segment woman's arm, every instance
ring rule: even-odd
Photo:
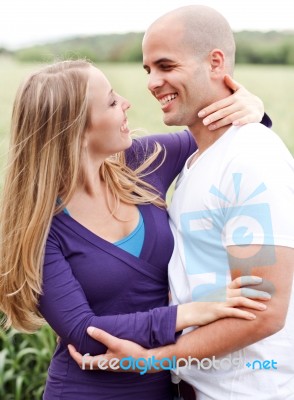
[[[65,258],[57,240],[53,236],[49,236],[46,248],[43,272],[43,294],[39,300],[39,311],[65,344],[72,344],[83,353],[88,352],[96,354],[105,352],[105,347],[89,338],[86,332],[87,327],[91,325],[105,330],[119,337],[138,341],[147,348],[156,347],[165,343],[173,343],[176,338],[175,331],[177,307],[162,307],[144,312],[136,312],[128,314],[97,316],[90,307],[86,296],[80,284],[73,274],[70,264]]]
[[[188,130],[185,130],[180,132],[156,134],[149,135],[133,140],[133,144],[131,148],[126,151],[126,157],[127,165],[132,169],[136,169],[154,151],[156,144],[158,144],[162,147],[162,151],[155,160],[144,172],[144,179],[161,191],[163,196],[179,173],[181,172],[187,159],[197,150],[197,147],[194,138]]]
[[[255,314],[240,309],[237,307],[246,307],[250,309],[261,311],[265,310],[267,308],[265,304],[255,300],[265,301],[271,298],[270,294],[264,291],[252,289],[252,286],[259,285],[262,281],[262,279],[256,276],[242,276],[231,281],[226,290],[224,297],[227,297],[226,301],[222,302],[204,302],[199,301],[178,305],[176,325],[176,330],[182,330],[188,327],[195,326],[203,326],[222,318],[231,317],[252,320],[256,318]]]

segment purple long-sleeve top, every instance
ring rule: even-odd
[[[86,332],[88,326],[98,327],[118,337],[134,341],[148,348],[174,343],[176,339],[175,329],[177,306],[168,307],[168,291],[167,268],[173,249],[173,238],[169,227],[167,211],[152,205],[139,205],[145,227],[145,238],[140,256],[136,257],[101,238],[87,229],[68,215],[62,212],[53,218],[46,246],[43,274],[43,294],[40,298],[39,309],[44,317],[61,339],[50,364],[44,397],[45,400],[124,399],[160,400],[171,399],[169,371],[164,371],[156,374],[118,373],[103,371],[83,371],[71,358],[67,349],[67,344],[73,344],[81,354],[104,354],[106,350],[105,346],[91,338]],[[133,140],[131,148],[126,151],[127,164],[131,168],[136,168],[153,149],[155,140],[165,148],[165,157],[160,156],[150,168],[152,172],[144,178],[156,188],[164,199],[170,185],[181,170],[186,160],[196,149],[195,143],[188,130],[180,133],[155,135]]]

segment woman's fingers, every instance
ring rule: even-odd
[[[231,111],[231,109],[227,110],[233,103],[234,105],[234,100],[231,95],[210,105],[205,108],[198,113],[199,118],[204,118],[203,123],[205,124],[203,125],[208,125],[213,122],[218,120],[228,115]]]
[[[220,117],[220,114],[222,114],[227,110],[225,109],[223,110],[215,113],[206,120],[210,122],[205,123],[205,125],[208,125],[208,129],[211,131],[221,128],[221,127],[233,124],[235,126],[240,126],[252,122],[254,122],[250,120],[255,118],[251,115],[253,114],[249,115],[248,114],[246,110],[240,110],[235,112],[231,109],[236,107],[236,105],[229,107],[228,115]],[[214,118],[218,119],[215,122]]]
[[[271,299],[271,295],[268,293],[264,291],[259,290],[250,288],[241,288],[241,296],[248,298],[254,299],[265,300],[269,300]]]
[[[227,298],[240,297],[240,296],[253,299],[266,300],[264,301],[269,300],[271,299],[271,295],[267,292],[251,288],[247,288],[243,287],[245,288],[233,289],[227,289]]]
[[[235,297],[228,299],[226,303],[228,306],[229,307],[243,307],[250,308],[261,311],[265,310],[268,307],[263,303],[261,303],[251,299],[245,297],[239,296],[241,297]]]
[[[262,278],[255,276],[242,276],[235,279],[228,285],[227,292],[227,298],[238,297],[242,296],[253,299],[266,300],[271,299],[271,295],[267,292],[258,289],[254,289],[250,287],[245,287],[248,286],[257,285],[262,283]]]
[[[229,75],[227,73],[224,78],[224,81],[227,86],[235,92],[236,91],[242,87],[242,85],[240,84]]]
[[[250,285],[255,285],[260,284],[262,283],[262,279],[261,277],[250,275],[252,276],[247,275],[245,276],[241,276],[236,278],[229,283],[228,288],[230,289],[234,289],[239,288]]]
[[[223,318],[228,317],[241,318],[251,320],[256,318],[255,314],[249,311],[241,309],[237,307],[243,307],[248,308],[259,311],[263,311],[267,308],[265,304],[243,297],[235,297],[234,298],[230,298],[227,302],[223,303],[219,303],[217,308],[219,309],[216,315],[219,318]]]
[[[236,126],[241,125],[252,122],[258,122],[261,120],[262,116],[258,110],[254,108],[252,108],[250,104],[247,105],[243,104],[235,103],[226,105],[222,104],[218,105],[222,108],[210,114],[202,120],[204,125],[208,126],[209,130],[214,130],[224,126],[232,124]]]
[[[256,101],[256,105],[249,101],[247,102],[247,97],[240,92],[247,90],[242,87],[239,91],[224,99],[212,104],[203,110],[206,116],[203,120],[203,124],[207,126],[212,130],[224,126],[231,124],[236,125],[243,125],[247,123],[256,122],[260,122],[264,113],[263,110],[263,104],[261,108],[257,106],[259,99],[255,97]],[[253,100],[253,95],[249,94],[251,95]]]

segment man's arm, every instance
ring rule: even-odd
[[[283,328],[287,313],[293,278],[294,249],[280,246],[273,247],[252,245],[254,246],[229,246],[229,256],[233,278],[248,274],[249,265],[248,256],[254,254],[262,254],[259,266],[252,267],[250,273],[263,277],[263,283],[259,285],[260,290],[271,292],[272,298],[267,304],[267,311],[255,311],[257,318],[251,322],[234,318],[225,318],[199,328],[191,332],[181,336],[175,344],[147,350],[133,342],[116,338],[105,332],[97,329],[88,329],[88,333],[95,339],[101,342],[109,348],[107,354],[98,357],[109,359],[129,357],[150,359],[154,357],[159,360],[176,356],[176,359],[193,357],[198,359],[222,356],[247,346],[275,333]],[[82,364],[82,356],[70,345],[70,354],[81,367]],[[266,258],[269,265],[263,265]],[[238,261],[246,258],[247,262]]]
[[[158,359],[173,356],[187,358],[190,356],[200,359],[207,357],[220,356],[230,353],[256,342],[279,331],[284,325],[287,313],[293,277],[294,249],[280,246],[273,247],[269,246],[263,246],[263,256],[260,262],[260,266],[251,267],[251,274],[259,276],[263,278],[263,282],[259,288],[272,293],[272,297],[271,301],[267,303],[267,310],[260,312],[256,312],[257,318],[250,322],[239,319],[222,319],[181,336],[176,343],[176,344],[149,350],[148,357],[154,356]],[[253,254],[260,253],[261,246],[253,246],[230,246],[229,251],[231,264],[232,278],[243,275],[246,269],[246,274],[248,274],[248,268],[244,267],[242,262],[235,261],[247,258],[249,254]],[[263,261],[266,253],[268,256],[268,261],[270,265],[263,265]],[[275,261],[272,262],[272,250],[274,250]]]

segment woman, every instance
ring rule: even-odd
[[[188,326],[205,324],[222,317],[231,316],[252,319],[254,315],[233,307],[243,306],[264,310],[265,305],[238,296],[225,303],[194,303],[168,308],[167,265],[173,249],[173,239],[169,228],[164,199],[168,188],[183,166],[187,157],[195,151],[195,145],[188,131],[175,134],[151,136],[132,141],[128,127],[126,112],[130,106],[127,100],[115,93],[103,73],[85,61],[65,61],[45,68],[29,77],[18,91],[13,110],[10,161],[4,189],[1,222],[1,280],[0,291],[1,307],[7,316],[6,327],[13,326],[19,330],[33,332],[46,320],[61,338],[50,365],[44,399],[151,399],[170,399],[170,379],[168,370],[158,374],[139,376],[134,373],[109,374],[103,370],[94,374],[81,370],[68,354],[67,345],[72,344],[82,353],[100,354],[105,352],[105,347],[88,336],[85,329],[89,326],[97,326],[119,337],[134,340],[148,348],[176,341],[176,332]]]

